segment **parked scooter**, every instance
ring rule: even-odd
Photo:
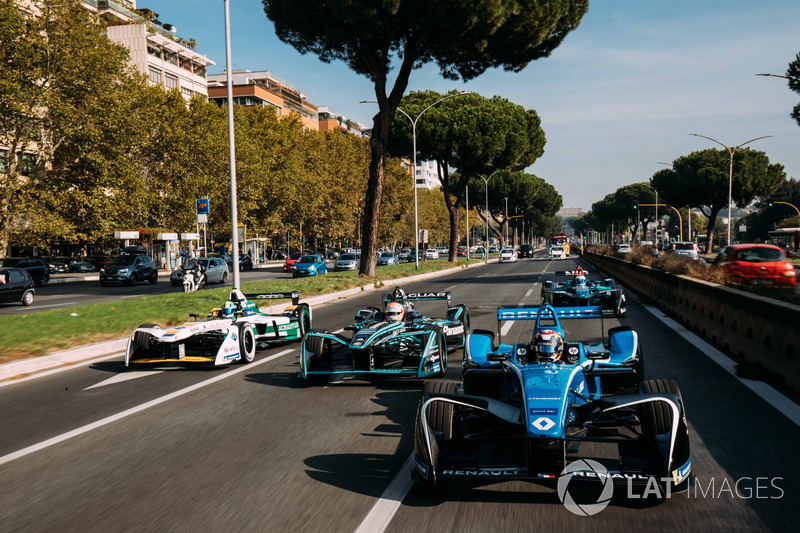
[[[204,288],[206,284],[206,274],[202,268],[193,269],[185,270],[183,281],[184,292],[192,292]]]

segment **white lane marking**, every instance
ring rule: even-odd
[[[0,465],[2,465],[78,436],[146,410],[194,391],[213,384],[235,375],[251,370],[255,367],[273,360],[294,351],[294,349],[288,349],[263,359],[241,367],[210,379],[185,388],[105,418],[78,428],[63,434],[0,457]]]
[[[66,363],[62,366],[49,370],[41,372],[37,372],[26,377],[18,379],[7,379],[1,382],[0,383],[0,388],[7,386],[50,375],[77,368],[79,366],[85,366],[94,364],[94,363],[116,358],[125,353],[124,351],[116,353],[92,359],[79,361],[74,363]]]
[[[332,332],[333,334],[337,334],[341,333],[345,331],[344,328],[341,328]]]
[[[105,386],[132,380],[135,379],[151,376],[162,373],[166,370],[134,370],[119,373],[107,379],[83,389],[84,391]]]
[[[743,378],[737,375],[736,367],[737,363],[701,338],[687,329],[679,323],[665,316],[661,310],[653,306],[643,305],[646,310],[704,353],[711,359],[751,390],[774,407],[791,421],[800,427],[800,406],[766,383],[759,381]]]
[[[447,287],[442,290],[444,291],[448,291],[456,287],[457,287],[457,285],[454,285]]]
[[[401,468],[395,477],[356,530],[355,533],[381,533],[387,528],[400,506],[404,497],[412,486],[411,472],[414,462],[414,454],[412,453]]]
[[[525,298],[526,298],[530,297],[533,292],[533,288],[530,288],[525,294]]]
[[[500,332],[501,336],[501,337],[507,335],[514,323],[513,321],[506,321],[501,328]]]

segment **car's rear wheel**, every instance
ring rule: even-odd
[[[248,364],[253,362],[255,358],[256,344],[255,336],[252,325],[246,322],[237,323],[238,331],[238,338],[240,354],[240,363],[244,364]]]
[[[129,285],[133,286],[137,284],[138,280],[137,276],[134,272],[130,277],[129,281]]]
[[[151,277],[149,280],[149,283],[154,285],[155,284],[157,283],[158,279],[158,272],[155,272]]]
[[[224,272],[222,276],[221,283],[224,284],[227,282],[228,276],[228,272]]]
[[[30,290],[29,290],[24,293],[24,294],[21,301],[22,305],[27,306],[31,305],[33,303],[34,299],[34,291]]]

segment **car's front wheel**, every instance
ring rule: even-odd
[[[240,363],[244,364],[248,364],[253,362],[255,358],[256,343],[252,325],[246,322],[238,323],[238,338],[240,354]]]

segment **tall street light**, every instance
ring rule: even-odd
[[[503,169],[496,170],[487,178],[482,175],[479,176],[485,181],[485,205],[486,227],[485,234],[486,234],[484,250],[485,256],[485,263],[489,264],[488,263],[489,253],[488,255],[489,232],[489,216],[490,216],[488,208],[488,183],[491,178]]]
[[[691,226],[691,207],[687,206],[688,233],[689,241],[693,241]],[[672,167],[674,167],[673,163],[661,162],[657,162],[660,164]],[[681,240],[683,241],[682,235]],[[682,227],[681,230],[682,233]]]
[[[237,194],[236,175],[235,146],[233,113],[232,70],[230,32],[229,0],[224,0],[225,22],[226,59],[227,89],[228,124],[229,142],[230,184],[231,198],[230,202],[231,214],[231,226],[233,285],[233,289],[240,289],[239,254],[238,235]]]
[[[417,163],[416,134],[416,126],[418,121],[423,114],[431,108],[443,101],[454,97],[468,94],[472,94],[472,90],[448,95],[431,104],[420,112],[414,119],[405,111],[398,106],[397,110],[410,120],[412,127],[413,151],[413,174],[414,204],[414,223],[415,245],[415,268],[419,270],[419,243],[417,185],[416,181]],[[364,100],[359,103],[377,103],[377,102],[369,100]]]
[[[699,134],[693,133],[689,135],[705,138],[723,146],[728,151],[730,155],[729,180],[729,200],[728,204],[727,231],[727,245],[730,245],[731,241],[731,221],[732,199],[732,188],[733,166],[733,159],[736,151],[743,146],[757,140],[772,137],[772,135],[763,136],[752,139],[740,144],[737,146],[732,148],[713,138]]]

